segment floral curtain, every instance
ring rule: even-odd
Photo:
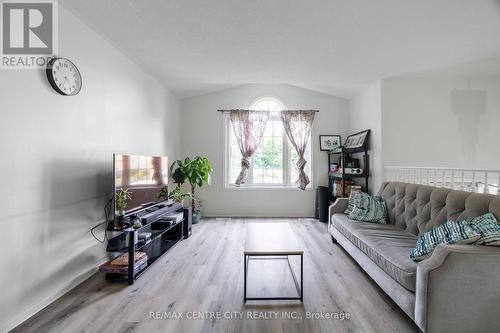
[[[296,164],[299,172],[299,177],[296,183],[298,188],[304,190],[310,182],[310,180],[304,170],[307,162],[304,157],[305,152],[311,131],[315,113],[315,111],[281,111],[280,115],[286,135],[297,152],[299,158]]]
[[[242,155],[241,166],[241,170],[235,182],[237,186],[243,184],[247,181],[248,171],[251,165],[251,159],[260,144],[269,115],[268,111],[258,111],[234,110],[230,112],[230,119],[238,145]]]

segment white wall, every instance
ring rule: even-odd
[[[0,189],[0,217],[3,233],[0,249],[2,260],[0,271],[0,331],[4,332],[23,321],[92,272],[105,257],[104,246],[96,242],[89,233],[89,229],[103,218],[103,206],[111,194],[111,160],[113,152],[130,152],[148,154],[166,154],[173,158],[177,157],[180,147],[179,124],[179,102],[156,81],[60,5],[60,54],[74,61],[83,75],[83,90],[76,97],[64,97],[55,93],[49,85],[43,71],[27,70],[0,70],[0,174],[2,178]]]
[[[406,166],[482,168],[500,169],[500,155],[496,153],[500,139],[500,77],[456,77],[452,78],[424,77],[422,78],[408,78],[386,79],[382,81],[383,132],[383,155],[385,165]]]
[[[381,185],[383,176],[382,149],[382,137],[381,92],[381,82],[377,81],[371,85],[358,95],[350,100],[350,124],[349,128],[351,134],[365,130],[370,128],[369,149],[370,176],[369,183],[369,193],[377,193]],[[362,163],[362,155],[356,155],[360,160]],[[364,182],[359,183],[364,186]]]
[[[212,177],[212,184],[202,189],[201,194],[205,216],[284,216],[309,217],[314,216],[314,198],[316,185],[328,185],[327,176],[328,167],[327,154],[319,151],[319,134],[340,134],[345,139],[349,122],[349,104],[347,100],[287,85],[251,84],[200,96],[189,98],[182,101],[182,141],[183,153],[192,157],[196,155],[206,155],[212,162],[214,170]],[[267,95],[272,95],[283,101],[289,109],[320,109],[315,119],[312,136],[313,150],[313,165],[312,190],[303,191],[296,189],[225,189],[224,184],[223,163],[224,159],[223,134],[223,115],[215,111],[219,109],[248,108],[251,103],[258,98]]]

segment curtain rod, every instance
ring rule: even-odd
[[[261,111],[259,110],[254,110],[240,109],[236,109],[228,110],[220,109],[216,111],[226,113],[233,111],[243,111],[247,112],[254,111]],[[288,111],[295,112],[306,111],[319,112],[319,110],[279,110],[282,111]]]

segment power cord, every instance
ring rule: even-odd
[[[112,206],[112,201],[113,203],[114,196],[112,196],[107,202],[104,207],[105,221],[102,222],[91,228],[90,232],[93,237],[100,243],[103,243],[107,241],[107,226],[110,218]],[[94,230],[98,228],[104,224],[105,225],[104,234],[102,239],[100,239],[95,235]]]

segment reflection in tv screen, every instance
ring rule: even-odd
[[[114,183],[115,199],[122,188],[127,189],[131,192],[131,198],[128,202],[126,211],[129,212],[148,204],[157,202],[157,195],[161,189],[168,184],[168,158],[159,156],[128,155],[122,154],[114,154]],[[115,203],[115,211],[117,210]]]

